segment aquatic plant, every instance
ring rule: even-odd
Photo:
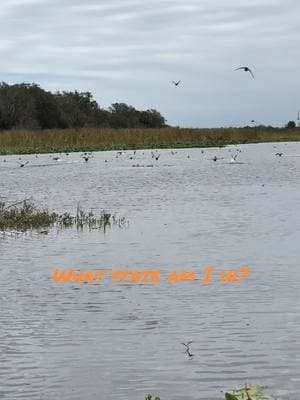
[[[160,400],[160,397],[156,396],[155,396],[148,394],[147,396],[146,394],[145,400]]]
[[[8,204],[4,202],[0,202],[0,230],[4,231],[9,230],[24,231],[30,229],[35,229],[43,227],[48,227],[53,225],[57,221],[58,215],[55,213],[51,213],[45,210],[41,210],[36,208],[30,201],[26,200],[8,205]]]
[[[69,213],[60,214],[36,207],[30,200],[24,200],[16,203],[8,204],[4,202],[0,202],[0,231],[5,231],[12,230],[24,232],[24,231],[42,229],[41,233],[48,233],[47,229],[54,227],[61,229],[74,227],[78,230],[83,230],[84,228],[93,229],[99,229],[104,231],[114,225],[121,227],[125,226],[127,222],[124,217],[118,217],[112,214],[103,211],[100,215],[96,215],[91,211],[87,213],[81,209],[79,205],[77,207],[77,211],[75,216],[73,216]]]
[[[235,390],[230,393],[225,393],[225,400],[266,400],[269,398],[265,396],[265,387],[260,385],[248,385],[243,388],[238,390]]]
[[[260,385],[248,385],[241,389],[232,391],[231,393],[227,392],[225,394],[225,400],[268,400],[268,397],[265,397],[265,387]],[[160,397],[154,396],[149,394],[145,396],[145,400],[160,400]]]

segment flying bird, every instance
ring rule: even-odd
[[[26,163],[22,163],[18,162],[18,164],[19,164],[21,168],[28,164],[30,162],[28,161],[24,162]]]
[[[181,80],[180,80],[176,82],[174,81],[171,82],[176,86],[178,86],[180,84]]]
[[[212,158],[207,160],[211,160],[215,162],[218,160],[220,160],[224,158],[220,158],[216,156],[215,156]]]
[[[230,163],[236,163],[236,159],[238,155],[237,153],[236,155],[232,156],[231,157]]]
[[[194,355],[190,353],[190,344],[194,342],[190,341],[186,343],[180,343],[185,346],[186,350],[186,352],[190,358],[194,356]]]
[[[245,72],[249,72],[252,76],[254,79],[254,75],[253,73],[249,67],[245,66],[246,67],[240,67],[235,69],[235,71],[240,70],[244,70]]]

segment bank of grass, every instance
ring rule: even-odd
[[[177,128],[168,127],[157,129],[114,129],[106,128],[104,129],[88,128],[57,130],[40,130],[30,131],[26,130],[0,131],[0,155],[13,154],[51,153],[85,151],[120,150],[132,149],[165,148],[204,147],[220,147],[230,144],[240,144],[265,142],[300,141],[300,129],[274,128],[262,127],[201,129]]]
[[[79,230],[83,230],[84,228],[93,229],[99,229],[104,231],[114,225],[122,227],[126,224],[125,218],[119,218],[109,213],[103,212],[99,215],[94,215],[91,211],[87,213],[77,206],[77,211],[75,216],[73,216],[69,213],[59,214],[51,212],[46,209],[41,209],[36,206],[29,200],[25,200],[20,202],[8,204],[4,202],[0,202],[0,232],[12,231],[23,232],[30,230],[38,230],[43,233],[48,233],[49,229],[54,227],[61,229],[75,227]]]

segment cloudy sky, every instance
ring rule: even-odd
[[[296,120],[300,102],[300,0],[79,0],[1,0],[0,13],[0,66],[1,80],[9,83],[34,82],[49,90],[74,90],[91,91],[101,106],[106,107],[115,102],[125,102],[139,109],[155,108],[165,116],[169,124],[190,127],[242,126],[249,124],[252,119],[259,123],[281,126],[291,119]],[[255,75],[255,80],[247,72],[233,71],[235,67],[250,65]],[[183,80],[178,87],[173,86],[171,80]]]

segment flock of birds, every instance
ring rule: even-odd
[[[96,156],[91,152],[85,152],[78,156],[78,161],[74,161],[74,157],[69,163],[67,160],[69,153],[61,153],[58,155],[48,155],[50,162],[39,164],[34,163],[33,161],[39,159],[45,161],[46,155],[35,155],[35,158],[30,160],[23,160],[21,156],[19,157],[17,161],[3,159],[3,163],[17,163],[21,169],[28,165],[38,167],[38,166],[43,167],[52,165],[67,164],[73,164],[80,161],[81,158],[85,164],[87,163]],[[137,160],[142,156],[146,156],[150,155],[155,164],[132,164],[132,167],[153,167],[163,154],[156,150],[139,150],[139,152],[136,150],[121,150],[116,152],[115,157],[116,159],[121,158],[124,160]],[[229,158],[215,155],[212,157],[205,159],[215,162],[222,160],[227,164],[245,164],[237,159],[242,151],[238,148],[228,148]],[[202,149],[200,153],[205,155],[212,152],[214,149]],[[281,157],[285,155],[282,151],[278,151],[274,156]],[[177,150],[171,150],[170,154],[173,156],[177,154]],[[104,159],[105,164],[109,162],[109,159]],[[189,160],[190,156],[188,153],[187,157]]]
[[[228,163],[231,164],[243,164],[243,162],[238,162],[237,158],[241,150],[237,149],[237,153],[235,155],[231,155],[231,157]],[[80,156],[86,164],[90,159],[94,157],[92,152],[85,152]],[[242,66],[235,69],[234,71],[242,70],[249,73],[254,79],[254,75],[251,69],[247,66]],[[157,161],[158,161],[161,155],[156,149],[155,151],[151,151],[151,157]],[[30,160],[22,161],[21,156],[17,162],[21,168],[22,168],[29,164]],[[52,160],[57,162],[62,161],[61,154],[58,156],[49,156]],[[215,162],[219,161],[224,159],[224,157],[217,157],[216,155],[208,160]],[[132,155],[129,155],[128,158],[132,160],[136,157],[136,150],[134,150]],[[117,158],[126,153],[126,151],[118,151],[116,157]],[[171,81],[176,87],[181,83],[181,79],[177,81]],[[283,152],[277,152],[275,155],[279,157],[283,156]],[[137,164],[132,166],[134,167],[145,166]],[[171,152],[172,156],[178,152],[172,151]],[[5,158],[2,162],[8,162]],[[65,153],[66,156],[69,156],[69,153]],[[204,149],[200,151],[204,154]],[[255,123],[254,119],[250,122]],[[38,158],[38,154],[34,157]],[[108,162],[107,158],[104,162]],[[45,164],[40,166],[47,166]],[[189,154],[187,158],[190,158]],[[154,166],[152,165],[146,165],[149,166]]]
[[[251,69],[247,66],[243,66],[236,68],[235,71],[242,70],[246,72],[249,72],[251,75],[253,79],[254,77],[254,75]],[[181,80],[177,81],[172,81],[172,83],[176,86],[178,86],[181,82]]]

